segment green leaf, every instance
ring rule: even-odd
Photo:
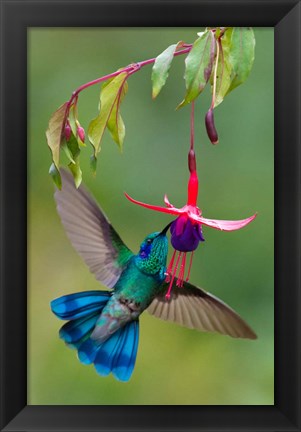
[[[97,164],[97,159],[93,153],[90,158],[90,166],[92,173],[95,177],[96,174]]]
[[[121,87],[119,93],[108,120],[107,127],[114,141],[117,143],[121,151],[122,149],[123,143],[125,135],[125,126],[122,118],[120,114],[120,105],[126,94],[128,90],[128,84],[125,80],[124,83]]]
[[[52,163],[49,170],[49,174],[50,174],[55,184],[58,188],[60,190],[61,190],[62,184],[61,176],[58,169],[57,168],[55,164],[56,163]]]
[[[68,147],[66,140],[64,140],[63,144],[61,146],[66,156],[69,161],[70,162],[74,164],[75,164],[75,162],[73,158],[73,156],[71,152]]]
[[[82,172],[80,168],[79,160],[79,156],[75,159],[75,163],[70,163],[68,166],[73,176],[76,187],[77,188],[79,187],[82,181]]]
[[[228,58],[225,54],[224,47],[220,42],[219,44],[219,56],[217,68],[216,81],[216,94],[215,98],[214,107],[217,107],[221,103],[228,92],[231,82],[231,74],[232,68],[229,62]],[[212,86],[212,92],[213,90],[213,84]]]
[[[97,155],[100,150],[100,146],[103,135],[109,119],[113,110],[115,103],[118,103],[118,97],[120,89],[127,77],[127,73],[121,73],[114,78],[110,82],[103,86],[100,95],[100,111],[97,117],[90,122],[88,129],[88,136],[91,143],[94,148],[94,156],[97,157]]]
[[[254,33],[252,28],[246,27],[234,27],[231,33],[231,39],[229,49],[228,60],[232,67],[231,85],[228,90],[228,93],[243,83],[247,78],[251,70],[254,61],[255,53],[255,38]],[[224,33],[227,34],[228,30]]]
[[[191,50],[185,60],[186,67],[184,76],[186,84],[186,94],[184,99],[177,108],[179,108],[193,101],[203,90],[210,77],[212,69],[215,52],[215,48],[216,42],[213,33],[210,31],[205,31],[200,38],[195,41]]]
[[[72,132],[70,138],[67,143],[66,141],[65,141],[68,149],[70,152],[72,156],[73,161],[74,160],[79,156],[80,152],[80,150],[77,139]],[[71,159],[70,161],[72,162]]]
[[[57,109],[52,115],[49,121],[48,128],[46,131],[46,135],[47,143],[50,148],[52,153],[52,157],[53,161],[57,168],[59,167],[59,162],[60,146],[62,139],[62,135],[65,117],[67,106],[67,101]]]
[[[77,106],[73,105],[70,107],[68,119],[72,132],[76,138],[79,145],[79,146],[84,147],[86,147],[86,144],[82,141],[78,135],[77,131],[78,125],[79,127],[78,117]]]
[[[78,188],[81,183],[82,179],[82,171],[81,173],[79,158],[80,154],[80,150],[77,138],[75,136],[72,131],[69,141],[64,140],[62,146],[63,149],[70,163],[69,162],[68,166],[73,176],[76,187]]]
[[[153,83],[152,90],[152,98],[155,99],[158,95],[165,84],[169,74],[169,70],[176,50],[183,46],[183,42],[181,41],[176,44],[170,46],[159,55],[157,57],[153,66],[152,71],[152,76],[151,78]]]
[[[78,117],[77,114],[77,107],[76,107],[73,105],[70,107],[69,114],[68,118],[69,122],[72,132],[74,135],[75,137],[77,134],[77,128],[76,121]]]

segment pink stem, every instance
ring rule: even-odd
[[[150,59],[135,63],[124,68],[104,76],[96,79],[84,84],[79,87],[73,92],[69,101],[68,102],[68,106],[69,108],[73,100],[77,97],[80,92],[89,87],[94,85],[112,78],[122,73],[127,73],[130,75],[136,72],[145,66],[151,64],[155,62],[156,58],[152,58]],[[175,52],[174,55],[175,56],[181,55],[190,52],[192,45],[190,45],[183,49]]]
[[[115,77],[122,73],[127,73],[129,76],[141,69],[141,67],[151,64],[155,62],[156,58],[152,58],[147,60],[132,64],[122,69],[101,77],[84,84],[77,88],[72,94],[70,99],[68,100],[65,114],[61,133],[63,134],[64,129],[66,121],[68,117],[70,108],[75,99],[77,104],[78,96],[80,92],[91,86],[95,85],[99,83]],[[173,56],[176,56],[189,53],[193,45],[187,44],[184,49],[175,52]]]

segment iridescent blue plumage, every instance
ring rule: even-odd
[[[119,380],[128,382],[133,371],[137,354],[139,335],[139,317],[146,308],[154,316],[203,331],[214,331],[234,337],[256,338],[255,333],[248,326],[232,309],[215,297],[187,283],[180,289],[176,286],[177,279],[175,277],[170,300],[164,298],[168,286],[165,282],[168,245],[166,234],[170,224],[163,231],[149,234],[141,244],[138,254],[134,255],[123,242],[96,203],[82,186],[77,190],[74,186],[72,176],[62,171],[63,186],[62,191],[56,191],[57,209],[70,241],[85,261],[98,280],[114,291],[88,291],[63,296],[51,302],[51,309],[58,318],[69,321],[60,328],[60,336],[69,347],[77,349],[79,360],[84,364],[94,364],[96,370],[99,375],[105,376],[111,373]]]
[[[85,316],[93,312],[100,310],[104,307],[111,295],[108,291],[84,291],[86,292],[77,293],[66,295],[52,301],[51,304],[51,308],[53,312],[58,318],[66,320],[71,320]]]
[[[131,376],[135,363],[137,353],[139,334],[139,324],[137,320],[132,321],[112,334],[108,339],[101,343],[91,339],[90,336],[103,309],[111,296],[109,292],[101,291],[91,291],[67,295],[51,301],[51,309],[60,319],[70,319],[67,323],[61,327],[59,334],[66,344],[77,349],[80,361],[85,364],[89,364],[94,363],[96,370],[100,375],[105,376],[112,372],[115,377],[122,381],[127,381]]]

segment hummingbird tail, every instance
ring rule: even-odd
[[[93,312],[100,312],[106,304],[111,297],[111,293],[107,291],[86,291],[77,293],[66,295],[53,300],[50,304],[52,312],[59,318],[65,320],[74,320],[89,315]]]
[[[121,381],[128,381],[132,374],[135,364],[137,354],[139,335],[139,320],[135,320],[128,323],[123,327],[119,329],[106,340],[100,344],[90,338],[86,339],[80,346],[78,349],[78,356],[80,361],[85,364],[89,364],[94,363],[97,373],[103,376],[107,376],[111,371],[115,378]]]
[[[87,291],[68,295],[56,299],[51,302],[51,307],[52,311],[58,318],[69,321],[60,328],[59,335],[70,348],[74,348],[78,350],[78,357],[81,362],[85,364],[89,364],[94,363],[96,370],[100,375],[105,376],[112,372],[115,377],[121,381],[128,381],[132,374],[135,364],[138,346],[139,334],[139,320],[131,321],[114,333],[108,339],[101,343],[91,339],[90,336],[94,329],[97,321],[101,312],[111,296],[111,293],[107,291]]]

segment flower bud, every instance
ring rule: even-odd
[[[85,140],[85,131],[83,127],[79,126],[77,128],[77,133],[81,141],[84,142]]]
[[[214,121],[214,117],[213,110],[211,107],[206,114],[205,121],[206,128],[207,132],[207,134],[212,144],[217,144],[218,142],[218,135],[215,126]]]
[[[69,123],[69,121],[67,121],[65,126],[64,133],[66,141],[69,141],[71,136],[71,127]]]
[[[189,153],[188,154],[188,165],[190,173],[196,171],[196,162],[195,153],[193,149],[190,149]]]

